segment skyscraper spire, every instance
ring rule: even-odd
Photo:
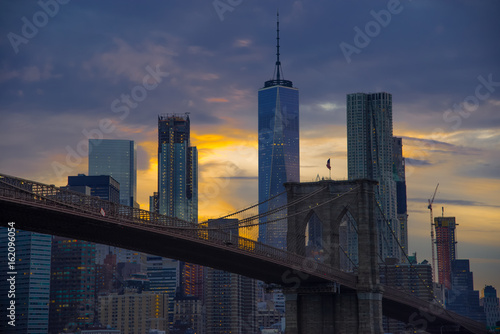
[[[265,87],[267,87],[279,85],[289,87],[293,87],[293,86],[292,82],[288,80],[284,80],[284,77],[283,72],[281,67],[280,54],[280,38],[279,31],[280,33],[279,26],[279,11],[277,11],[277,28],[276,33],[277,31],[276,44],[276,60],[275,67],[272,79],[265,82]]]
[[[276,73],[276,80],[280,80],[281,63],[280,62],[279,55],[280,57],[279,46],[279,39],[280,41],[279,34],[279,11],[277,11],[277,52],[276,54],[277,58],[275,71]]]

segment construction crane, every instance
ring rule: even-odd
[[[431,199],[428,200],[428,208],[430,211],[430,221],[431,235],[432,255],[432,272],[433,282],[435,282],[435,269],[436,271],[435,262],[436,262],[435,257],[435,245],[434,232],[433,225],[434,227],[433,214],[432,205],[434,201],[437,190],[439,186],[439,183],[438,183]]]

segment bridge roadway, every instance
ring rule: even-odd
[[[336,283],[339,293],[356,291],[357,278],[355,275],[318,263],[304,257],[217,230],[202,228],[196,225],[174,218],[156,215],[144,210],[135,209],[101,200],[96,198],[62,190],[56,187],[0,175],[0,226],[7,226],[8,222],[14,221],[16,229],[48,234],[100,243],[194,263],[239,274],[266,282],[292,288],[316,286],[320,284]],[[452,333],[486,333],[484,325],[389,286],[383,286],[383,314],[411,325],[418,329],[424,329],[429,333],[441,333],[442,328],[454,328]]]

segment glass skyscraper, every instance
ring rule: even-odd
[[[397,196],[396,175],[403,175],[401,170],[397,171],[400,166],[395,167],[393,149],[395,144],[393,138],[392,105],[392,95],[384,92],[378,93],[356,93],[347,95],[347,135],[348,157],[348,176],[349,180],[365,178],[376,180],[379,184],[376,189],[376,199],[380,209],[375,211],[379,233],[378,238],[380,255],[384,258],[390,257],[403,260],[402,252],[397,242],[401,243],[401,225],[398,219],[397,210]],[[398,240],[394,240],[394,234]]]
[[[190,147],[190,120],[188,115],[167,114],[158,116],[158,205],[159,213],[196,223],[198,219],[198,166],[197,147]]]
[[[89,139],[89,176],[106,175],[111,176],[120,183],[120,204],[136,207],[138,207],[137,200],[137,181],[136,172],[137,168],[136,155],[136,146],[134,141],[126,140],[92,139]]]
[[[51,244],[52,236],[20,230],[16,229],[15,238],[16,257],[15,270],[15,298],[8,298],[10,284],[7,280],[10,276],[7,266],[8,252],[8,229],[0,226],[0,255],[2,259],[2,270],[0,274],[0,305],[2,318],[0,328],[0,332],[5,333],[36,334],[44,334],[48,332],[49,318],[50,285],[51,263]],[[15,300],[15,327],[8,325],[7,309],[11,300]]]
[[[279,55],[279,21],[277,27],[277,58],[273,78],[265,82],[264,87],[258,90],[258,138],[259,160],[258,164],[259,194],[259,202],[265,201],[285,191],[283,184],[287,182],[300,182],[299,151],[299,90],[293,87],[292,81],[284,80]],[[275,221],[274,220],[287,216],[285,211],[276,214],[261,218],[259,229],[259,241],[278,248],[286,249],[286,234],[287,230],[286,219]],[[259,206],[259,213],[263,213],[275,208],[286,204],[286,196],[282,195]],[[266,224],[270,219],[274,221]]]

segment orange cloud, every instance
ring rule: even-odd
[[[230,101],[225,98],[206,98],[205,101],[210,102],[218,102],[225,103]]]

